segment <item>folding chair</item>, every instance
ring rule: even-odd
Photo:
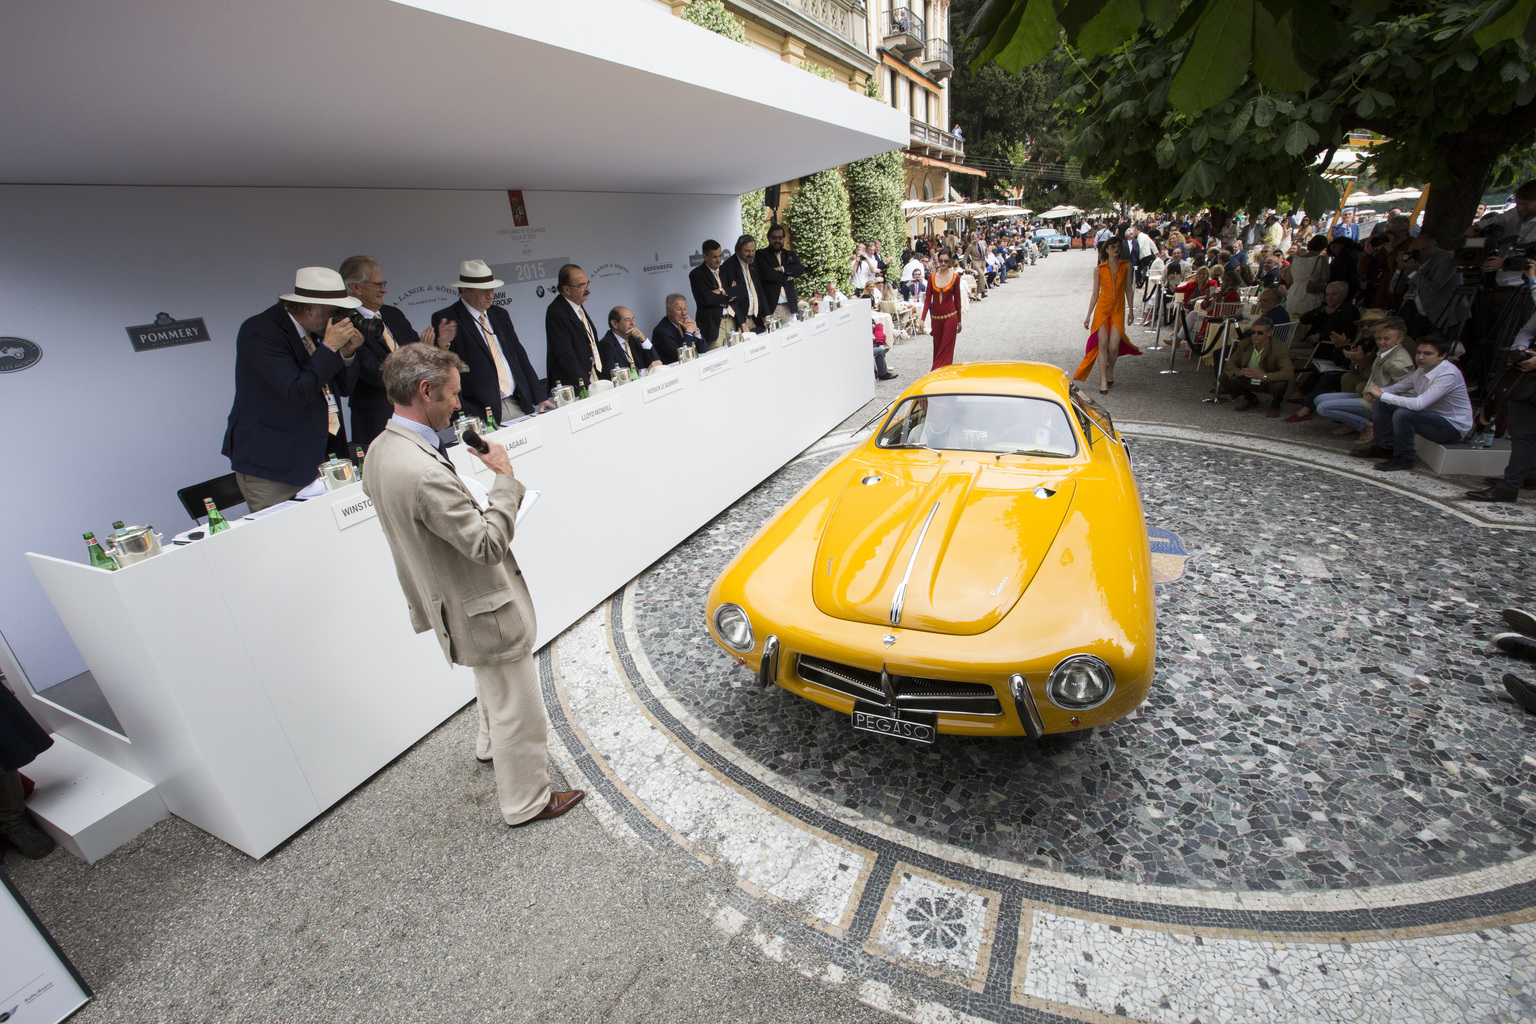
[[[1200,352],[1199,357],[1203,363],[1207,358],[1213,362],[1215,384],[1212,397],[1201,400],[1218,405],[1223,399],[1220,389],[1221,371],[1230,348],[1235,347],[1238,318],[1242,315],[1244,304],[1240,302],[1216,302],[1213,306],[1209,321],[1215,322],[1219,321],[1219,325],[1213,333],[1209,335],[1205,346]]]

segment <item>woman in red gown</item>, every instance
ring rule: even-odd
[[[931,332],[934,355],[931,369],[935,370],[953,364],[956,336],[961,328],[961,315],[960,274],[952,268],[952,257],[947,250],[941,248],[937,254],[938,269],[930,276],[918,322],[931,316]]]

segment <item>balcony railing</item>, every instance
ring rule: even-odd
[[[909,8],[904,6],[892,7],[888,14],[884,42],[886,47],[906,58],[923,50],[925,43],[925,22]]]
[[[921,69],[936,80],[942,80],[952,74],[954,67],[952,46],[947,40],[939,38],[927,40]]]
[[[910,123],[910,136],[913,145],[923,146],[963,158],[964,154],[964,141],[952,133],[930,125],[913,117]]]

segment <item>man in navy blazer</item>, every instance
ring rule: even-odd
[[[588,277],[578,265],[568,264],[560,268],[558,279],[559,292],[546,309],[547,372],[551,380],[578,387],[588,385],[598,379],[606,379],[614,363],[604,358],[598,348],[598,341],[601,333],[582,305],[590,293]]]
[[[737,241],[733,257],[726,261],[723,273],[727,282],[727,292],[734,290],[739,297],[738,325],[740,329],[756,333],[762,331],[767,313],[767,302],[766,291],[756,263],[756,242],[753,236],[744,233]]]
[[[452,326],[451,349],[471,368],[461,376],[461,406],[467,415],[483,418],[488,408],[500,423],[554,408],[541,380],[536,375],[506,310],[494,304],[494,289],[503,285],[481,260],[462,261],[458,280],[454,282],[461,298],[451,306],[431,314],[440,336]]]
[[[679,293],[668,294],[665,301],[666,315],[652,331],[651,342],[663,365],[679,362],[679,351],[685,343],[694,345],[697,351],[703,351],[705,347],[702,334],[697,324],[688,314],[687,298]]]
[[[221,451],[231,462],[239,489],[253,512],[287,500],[317,478],[327,456],[345,451],[345,430],[341,423],[336,396],[346,394],[357,374],[355,353],[364,338],[348,320],[330,321],[337,308],[357,308],[359,300],[349,295],[339,274],[327,268],[309,267],[298,270],[294,292],[280,296],[278,303],[242,323],[236,338],[235,394]]]
[[[690,270],[689,279],[695,302],[698,322],[705,344],[697,346],[700,353],[723,344],[724,335],[737,329],[739,318],[745,315],[746,298],[738,283],[728,280],[723,267],[723,251],[719,241],[708,239],[702,244],[703,264]]]
[[[795,279],[804,274],[805,270],[796,253],[784,247],[786,234],[784,226],[775,224],[767,233],[768,248],[757,252],[758,271],[765,290],[764,308],[783,318],[787,324],[791,317],[798,314],[798,300],[796,292]]]
[[[382,304],[388,288],[378,262],[365,254],[348,257],[338,269],[349,293],[361,303],[357,311],[368,320],[378,317],[384,324],[382,335],[366,340],[357,352],[358,377],[351,389],[348,402],[351,418],[351,443],[366,449],[381,432],[393,413],[393,406],[385,392],[380,370],[383,360],[401,345],[418,342],[448,347],[457,330],[454,321],[446,321],[441,335],[430,325],[418,335],[403,312],[396,307]]]

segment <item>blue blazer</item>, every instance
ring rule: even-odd
[[[450,347],[471,369],[461,374],[461,405],[466,415],[483,418],[486,408],[491,409],[499,419],[501,412],[500,388],[493,357],[478,324],[478,315],[461,301],[432,314],[431,323],[435,330],[444,319],[457,323],[457,332]],[[533,369],[505,308],[493,304],[486,313],[510,371],[518,404],[525,414],[532,414],[549,396]]]
[[[603,367],[593,367],[592,348],[586,330],[576,312],[565,298],[558,294],[546,309],[546,330],[547,350],[546,371],[550,380],[576,386],[587,384],[598,377],[606,376],[606,370],[612,365],[606,361]],[[592,341],[601,338],[602,332],[587,314],[592,331]]]
[[[763,285],[762,307],[766,316],[776,308],[778,293],[782,288],[785,292],[791,315],[798,313],[798,300],[794,279],[804,274],[805,270],[796,253],[786,248],[775,254],[770,248],[760,248],[757,252],[756,259],[759,275]],[[782,261],[782,270],[778,267]]]
[[[668,318],[664,317],[653,330],[651,339],[654,355],[667,365],[678,363],[678,353],[685,341],[691,341],[697,350],[702,349],[703,345],[702,337],[695,335],[686,335]],[[641,365],[649,365],[650,360],[637,355]],[[638,347],[632,343],[632,352]]]
[[[350,392],[351,442],[367,448],[381,432],[393,413],[393,407],[384,390],[379,367],[390,352],[381,338],[365,344],[356,352],[357,379]],[[385,305],[380,308],[379,314],[398,346],[418,341],[419,335],[402,312],[396,307]]]
[[[334,440],[327,432],[327,403],[322,389],[329,384],[334,396],[348,394],[357,374],[357,360],[348,368],[340,355],[319,344],[311,357],[291,318],[280,303],[244,321],[236,336],[235,393],[222,449],[236,472],[299,487],[315,480],[328,451],[345,452],[345,425]]]

